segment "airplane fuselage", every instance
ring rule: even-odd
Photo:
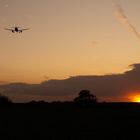
[[[14,33],[14,32],[21,33],[23,31],[18,29],[20,28],[16,27],[13,27],[15,28],[11,31]]]
[[[18,32],[19,32],[19,31],[18,27],[15,27],[15,31]]]

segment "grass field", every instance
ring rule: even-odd
[[[86,108],[81,108],[70,105],[52,106],[44,105],[40,106],[38,105],[34,106],[23,104],[16,104],[6,107],[0,107],[0,134],[1,140],[7,139],[11,140],[17,139],[21,140],[32,139],[37,140],[35,139],[46,140],[78,140],[76,139],[83,140],[104,140],[108,139],[113,140],[140,139],[140,104],[124,103],[108,103],[104,104],[98,104],[94,106]]]

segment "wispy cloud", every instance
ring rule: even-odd
[[[120,20],[122,24],[123,23],[126,28],[127,26],[127,29],[133,33],[139,40],[140,42],[140,35],[138,31],[137,30],[130,21],[128,17],[126,16],[124,8],[120,5],[117,1],[113,0],[113,3],[116,9],[115,13],[117,16],[119,20],[119,22]]]

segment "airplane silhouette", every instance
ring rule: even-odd
[[[12,31],[12,33],[18,32],[16,33],[21,33],[26,30],[29,30],[29,28],[21,29],[20,27],[14,26],[16,27],[11,27],[11,29],[7,28],[4,29],[7,30]]]

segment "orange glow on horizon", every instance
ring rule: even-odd
[[[140,103],[140,93],[132,93],[135,94],[130,96],[130,101]]]
[[[137,95],[134,99],[134,102],[136,102],[140,103],[140,94],[138,97]]]

